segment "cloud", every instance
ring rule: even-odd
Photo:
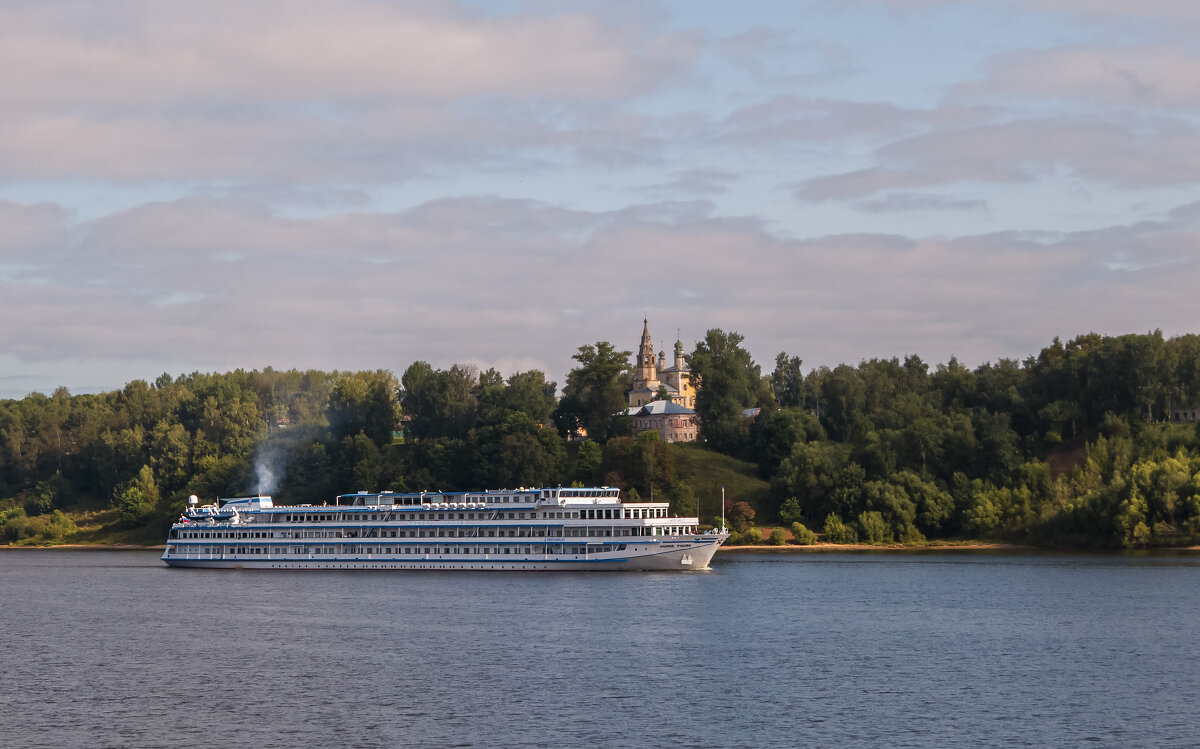
[[[605,26],[596,15],[563,14],[485,16],[453,3],[382,3],[365,0],[247,0],[237,3],[182,2],[165,4],[144,0],[116,0],[101,7],[85,3],[28,4],[6,9],[0,39],[0,65],[23,74],[0,78],[0,104],[107,111],[236,100],[283,103],[321,101],[351,103],[381,96],[450,99],[483,95],[575,99],[614,98],[645,90],[694,53],[694,44],[682,36],[646,34],[628,26]]]
[[[874,213],[901,211],[987,211],[987,202],[983,200],[950,198],[938,195],[909,193],[893,193],[878,199],[858,202],[853,204],[856,209]]]
[[[1188,327],[1198,207],[1185,205],[1200,178],[1199,66],[1191,39],[1195,12],[1183,4],[1095,1],[815,3],[801,16],[772,9],[531,0],[502,4],[345,0],[250,0],[234,3],[69,0],[59,3],[12,2],[0,9],[0,63],[13,74],[0,78],[0,206],[0,344],[7,372],[115,372],[114,361],[152,369],[272,366],[401,369],[414,359],[542,369],[560,382],[578,345],[604,338],[630,348],[645,311],[663,334],[681,327],[686,344],[713,327],[739,330],[764,364],[783,348],[815,364],[914,351],[930,359],[1024,355],[1058,334]],[[1030,226],[1058,229],[1047,235],[1002,230]]]
[[[759,23],[745,30],[715,39],[712,46],[715,54],[754,76],[765,81],[797,83],[819,81],[848,75],[856,71],[854,55],[846,45],[838,41],[819,38],[796,39],[794,30],[785,31],[777,27]],[[812,71],[799,73],[795,70]]]
[[[0,263],[4,260],[13,261],[23,257],[31,260],[38,255],[63,240],[63,226],[70,220],[71,212],[60,206],[48,203],[24,204],[0,200]]]
[[[776,96],[767,100],[739,108],[713,127],[715,141],[733,144],[752,144],[762,147],[790,141],[844,144],[856,140],[867,140],[881,137],[894,138],[925,131],[930,128],[961,126],[985,121],[986,109],[949,106],[931,109],[906,108],[887,101],[847,101],[789,96]]]
[[[1176,186],[1200,182],[1200,129],[1185,120],[1123,113],[1118,117],[1070,116],[1009,121],[963,128],[939,129],[891,142],[874,153],[879,166],[807,179],[795,188],[795,196],[802,201],[835,200],[870,196],[883,191],[965,183],[1026,184],[1062,173],[1092,181],[1131,187]]]
[[[530,166],[549,156],[633,160],[643,125],[639,118],[611,112],[612,104],[650,91],[683,73],[703,49],[695,33],[665,33],[632,21],[608,22],[601,15],[570,12],[487,14],[449,3],[382,3],[369,0],[249,0],[240,3],[158,2],[116,0],[101,7],[86,3],[22,4],[0,10],[0,68],[22,73],[0,77],[0,173],[8,179],[319,181],[404,181],[450,164]]]
[[[1142,2],[1132,3],[1127,0],[1017,0],[991,0],[989,4],[1011,12],[1016,5],[1032,12],[1048,13],[1064,13],[1091,20],[1108,20],[1115,21],[1133,18],[1140,20],[1177,21],[1200,20],[1200,8],[1189,2],[1178,0],[1146,0]],[[857,0],[864,4],[881,5],[903,11],[918,11],[936,7],[960,5],[959,0]]]
[[[536,201],[463,198],[435,201],[398,213],[345,213],[310,219],[283,218],[257,208],[198,198],[149,206],[78,225],[61,216],[57,230],[71,252],[25,257],[39,266],[20,278],[0,278],[0,317],[14,323],[0,328],[0,349],[41,366],[61,360],[137,359],[153,350],[159,360],[205,370],[239,367],[404,368],[414,360],[541,369],[560,382],[578,345],[603,339],[632,347],[644,312],[661,332],[681,328],[687,346],[711,326],[740,331],[760,363],[784,349],[815,365],[915,352],[935,362],[956,354],[966,362],[1031,353],[1057,335],[1154,329],[1187,330],[1200,311],[1190,302],[1200,271],[1188,250],[1200,237],[1200,207],[1184,207],[1161,221],[1070,234],[1002,234],[920,239],[867,234],[796,240],[778,238],[755,220],[719,218],[703,203],[631,205],[619,211],[581,212]]]
[[[672,180],[668,182],[647,187],[646,191],[674,194],[686,193],[695,194],[716,194],[728,192],[733,184],[739,179],[740,175],[734,172],[715,169],[693,169],[676,174]]]
[[[1151,106],[1193,109],[1200,107],[1200,57],[1194,51],[1177,47],[1143,45],[1134,47],[1071,46],[1040,50],[1021,50],[1000,55],[989,61],[988,71],[983,80],[955,87],[952,95],[969,98],[1003,95],[1040,98],[1052,100],[1081,99],[1119,106]]]
[[[1156,19],[1166,21],[1179,21],[1200,20],[1200,7],[1193,3],[1177,0],[1145,0],[1135,3],[1131,3],[1124,0],[1024,0],[1024,4],[1031,9],[1069,13],[1089,18],[1138,19]]]

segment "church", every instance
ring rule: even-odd
[[[663,400],[659,392],[665,389],[666,400],[689,409],[695,407],[695,390],[691,381],[691,373],[685,361],[682,342],[677,339],[674,349],[674,360],[672,366],[667,367],[665,353],[660,351],[656,356],[648,328],[648,321],[644,319],[644,326],[633,375],[633,386],[629,393],[629,403],[631,407],[644,405],[655,400]]]
[[[665,353],[660,351],[656,356],[648,328],[648,320],[644,319],[644,326],[633,375],[633,383],[628,395],[629,408],[624,412],[633,419],[634,436],[648,430],[658,431],[665,442],[696,441],[698,430],[694,408],[696,392],[692,382],[691,372],[685,360],[682,341],[677,340],[674,349],[674,362],[668,367]]]

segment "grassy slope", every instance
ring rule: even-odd
[[[164,535],[155,522],[145,527],[130,529],[122,528],[115,507],[102,510],[91,510],[78,513],[68,513],[78,526],[79,531],[64,542],[73,544],[120,545],[155,545],[164,543]]]
[[[721,485],[725,486],[725,496],[728,501],[746,501],[756,510],[760,519],[764,519],[765,511],[770,505],[768,483],[758,477],[754,464],[716,453],[698,446],[675,443],[672,447],[678,478],[691,486],[698,499],[702,516],[719,515],[720,509]]]
[[[122,526],[115,508],[77,504],[62,510],[77,526],[76,532],[50,544],[40,535],[10,544],[15,546],[74,545],[116,546],[146,546],[159,545],[164,542],[164,534],[159,524],[154,522],[144,527],[130,529]],[[0,538],[0,545],[5,544],[4,540]]]

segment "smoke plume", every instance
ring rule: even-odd
[[[277,489],[284,475],[285,463],[285,455],[281,445],[268,442],[261,445],[255,457],[254,466],[257,484],[255,493],[260,496],[273,494]]]

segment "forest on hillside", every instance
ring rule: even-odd
[[[795,539],[877,543],[947,538],[996,539],[1057,546],[1123,547],[1190,544],[1200,539],[1200,441],[1195,424],[1171,422],[1173,412],[1200,406],[1200,335],[1166,339],[1159,333],[1110,337],[1092,334],[1053,343],[1024,361],[1000,360],[969,369],[953,359],[932,368],[915,356],[804,370],[801,358],[780,353],[769,373],[751,359],[739,334],[714,328],[687,357],[696,379],[701,445],[666,445],[652,433],[633,439],[621,412],[631,382],[630,355],[604,342],[580,347],[562,390],[537,370],[510,375],[458,365],[443,370],[416,361],[398,379],[391,372],[241,371],[139,380],[106,394],[73,395],[64,390],[0,402],[0,539],[21,542],[57,542],[74,537],[79,512],[104,509],[116,526],[159,538],[192,493],[204,498],[271,492],[283,502],[317,502],[357,489],[419,490],[603,483],[623,487],[627,496],[668,500],[679,514],[696,513],[696,477],[676,466],[704,464],[694,456],[715,453],[745,462],[771,489],[751,498],[731,498],[726,509],[742,540],[755,540],[755,523],[789,526]]]
[[[1190,335],[1165,340],[1160,333],[1108,337],[1092,334],[1053,344],[1023,361],[1003,360],[968,369],[954,359],[932,369],[916,356],[802,371],[800,359],[780,353],[769,376],[746,370],[740,337],[712,331],[697,348],[700,375],[709,387],[697,395],[702,427],[711,446],[755,462],[771,486],[776,506],[765,509],[783,522],[809,523],[829,540],[902,541],[949,537],[990,538],[1059,546],[1133,546],[1195,543],[1200,536],[1200,443],[1194,423],[1171,423],[1172,412],[1200,406],[1200,336]],[[734,404],[752,391],[763,411],[753,422],[738,419]],[[719,372],[734,396],[720,399],[708,370]]]

